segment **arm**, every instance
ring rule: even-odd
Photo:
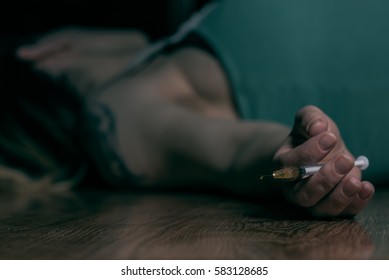
[[[171,82],[161,88],[158,79],[172,81],[170,75],[177,75],[174,71],[164,77],[167,65],[163,62],[155,65],[153,70],[147,71],[138,76],[121,82],[110,89],[100,97],[101,102],[107,105],[114,114],[116,119],[119,152],[127,168],[133,173],[145,179],[139,185],[150,188],[168,185],[184,186],[190,184],[209,184],[247,195],[262,195],[283,190],[287,200],[306,209],[314,216],[324,217],[331,216],[352,216],[361,211],[373,195],[374,189],[370,182],[361,182],[361,173],[357,168],[353,168],[353,158],[347,150],[334,122],[316,107],[304,107],[297,115],[293,131],[281,125],[269,122],[249,122],[204,115],[166,99],[163,92],[174,92],[178,88],[170,88]],[[262,183],[258,181],[259,175],[268,173],[274,166],[298,166],[320,162],[325,163],[321,171],[313,176],[300,182],[277,184]],[[184,83],[178,90],[182,95],[194,88]],[[181,83],[177,82],[174,87]]]
[[[145,186],[177,185],[192,183],[210,183],[218,185],[230,185],[231,189],[238,185],[257,185],[259,172],[268,167],[276,150],[288,134],[289,129],[279,124],[267,122],[244,122],[217,116],[205,116],[178,104],[176,99],[166,98],[172,92],[180,91],[180,96],[187,96],[191,99],[191,89],[176,76],[177,72],[164,62],[156,62],[148,70],[137,76],[122,81],[106,91],[99,98],[100,107],[102,103],[115,121],[116,130],[110,132],[117,136],[116,142],[124,163],[137,178],[143,178],[141,184]],[[160,81],[175,81],[161,85]],[[259,188],[256,193],[263,191]],[[101,113],[102,118],[106,113]]]
[[[64,28],[50,32],[39,38],[32,44],[19,47],[15,55],[20,59],[31,63],[33,69],[41,73],[84,96],[89,92],[95,90],[97,86],[123,70],[131,59],[136,56],[146,48],[149,44],[148,39],[145,34],[136,30],[126,29],[105,29],[83,28]]]
[[[179,52],[174,55],[157,59],[143,71],[121,81],[101,94],[97,99],[97,103],[103,110],[91,111],[93,118],[103,124],[111,124],[108,129],[97,128],[95,120],[87,122],[94,133],[92,138],[86,138],[86,145],[99,144],[89,152],[99,165],[102,173],[107,173],[108,181],[114,184],[118,183],[118,176],[112,170],[128,170],[139,178],[138,185],[145,187],[159,187],[163,185],[181,185],[204,183],[215,185],[237,192],[248,194],[264,194],[283,189],[287,199],[292,203],[305,208],[315,216],[347,216],[354,215],[361,211],[372,197],[374,189],[370,183],[361,181],[360,171],[352,166],[352,157],[347,150],[333,121],[317,108],[309,107],[302,109],[297,116],[294,127],[288,136],[289,129],[278,124],[267,122],[250,122],[239,121],[233,108],[226,78],[217,60],[202,52]],[[275,166],[298,166],[320,162],[325,163],[320,172],[301,182],[297,182],[272,185],[258,182],[258,176],[268,172]],[[99,57],[95,57],[92,69],[102,69],[105,65]],[[53,75],[56,64],[54,59],[43,71]],[[70,67],[64,73],[72,73],[74,68]],[[76,65],[80,60],[72,60]]]

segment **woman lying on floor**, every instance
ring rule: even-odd
[[[389,134],[381,129],[389,120],[385,115],[385,92],[389,87],[387,79],[389,56],[386,51],[389,41],[372,30],[384,30],[386,22],[385,9],[359,1],[351,14],[347,0],[333,5],[302,0],[287,4],[277,1],[253,1],[225,1],[213,7],[183,40],[166,48],[154,57],[108,86],[99,87],[126,67],[129,61],[150,47],[143,34],[132,32],[105,32],[78,30],[58,31],[44,37],[33,44],[19,48],[17,57],[32,64],[32,68],[54,80],[63,81],[76,92],[85,104],[81,145],[100,171],[109,184],[124,187],[161,188],[170,187],[205,186],[251,196],[280,195],[282,191],[287,201],[304,208],[314,216],[352,216],[360,212],[372,197],[374,190],[372,183],[361,180],[361,171],[353,166],[354,158],[350,152],[368,155],[373,163],[367,175],[372,179],[381,180],[387,167],[382,164]],[[314,175],[297,182],[263,182],[258,180],[261,174],[268,174],[275,168],[287,166],[299,166],[322,163],[323,167]],[[367,26],[363,18],[372,18]],[[346,139],[350,150],[346,148],[342,136]],[[341,137],[337,124],[341,127]]]

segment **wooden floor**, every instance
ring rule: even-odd
[[[294,209],[269,203],[258,203],[236,200],[232,198],[201,194],[151,193],[122,193],[89,191],[37,197],[33,199],[23,199],[8,195],[0,195],[0,259],[389,259],[389,188],[378,189],[374,199],[367,209],[354,219],[331,220],[327,221],[309,219]]]

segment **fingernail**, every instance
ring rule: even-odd
[[[336,139],[334,135],[332,134],[326,134],[322,136],[319,141],[319,145],[322,150],[326,151],[330,149],[335,145],[336,141]]]
[[[353,165],[352,161],[351,159],[347,157],[342,155],[336,160],[335,165],[335,169],[337,173],[341,175],[345,174],[351,170]]]
[[[358,179],[352,177],[350,180],[349,184],[346,184],[343,189],[343,192],[346,196],[351,197],[355,196],[358,192],[360,189],[360,183]]]

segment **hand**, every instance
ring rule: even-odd
[[[354,158],[347,149],[334,122],[318,108],[313,106],[307,106],[297,113],[294,126],[290,135],[276,154],[274,158],[276,165],[280,167],[287,166],[299,166],[322,163],[323,165],[319,172],[296,183],[285,183],[284,192],[286,198],[289,202],[303,207],[314,216],[318,217],[353,216],[360,212],[367,204],[374,192],[374,188],[372,184],[366,181],[361,181],[361,173],[360,169],[354,166]]]
[[[35,70],[43,74],[56,81],[60,81],[70,88],[83,95],[94,89],[99,85],[122,70],[129,62],[132,58],[147,46],[148,42],[145,36],[138,32],[126,30],[101,30],[73,28],[68,28],[55,31],[43,37],[33,44],[26,46],[21,46],[17,51],[17,55],[19,59],[30,62]]]

